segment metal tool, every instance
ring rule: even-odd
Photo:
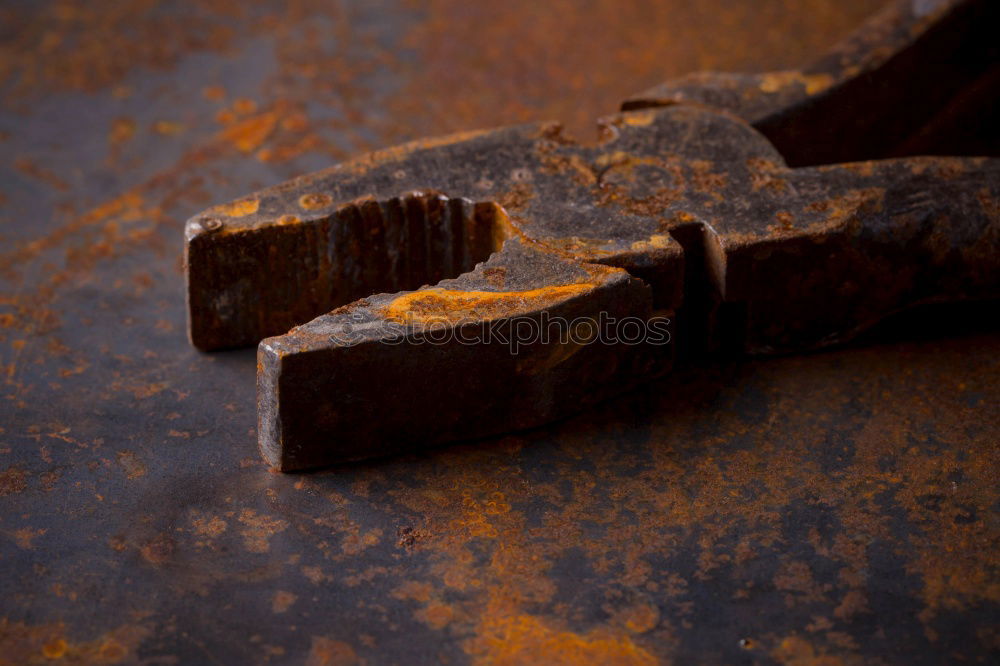
[[[943,151],[983,136],[985,152],[996,152],[992,126],[981,131],[996,95],[997,58],[983,27],[997,12],[995,2],[898,2],[876,17],[817,67],[798,72],[756,75],[704,75],[659,87],[624,103],[627,111],[601,121],[601,140],[588,146],[566,138],[556,124],[525,125],[427,140],[381,151],[211,209],[189,220],[185,231],[190,340],[204,351],[260,343],[258,354],[258,435],[263,456],[279,470],[294,470],[529,427],[572,413],[670,368],[674,357],[724,349],[753,353],[798,351],[841,342],[895,311],[924,302],[997,297],[1000,290],[1000,160],[923,157],[818,165],[824,161]],[[919,68],[943,61],[956,72],[945,91],[915,109],[897,107],[927,87]],[[963,50],[952,61],[941,56],[958,38]]]

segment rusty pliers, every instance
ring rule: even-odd
[[[984,0],[956,1],[907,0],[893,3],[815,65],[803,70],[749,75],[708,73],[661,85],[624,102],[623,112],[599,122],[600,141],[584,146],[564,136],[558,124],[531,124],[424,140],[376,152],[207,210],[188,221],[185,231],[189,338],[201,350],[258,344],[258,438],[264,457],[279,470],[295,470],[532,426],[569,414],[669,369],[675,358],[724,349],[755,353],[797,351],[840,342],[897,310],[929,301],[996,298],[1000,291],[1000,160],[977,157],[895,157],[916,154],[998,154],[999,57],[990,31],[1000,23],[999,3]]]

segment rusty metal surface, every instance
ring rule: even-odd
[[[218,1],[180,7],[157,3],[7,3],[0,11],[0,171],[0,363],[5,381],[0,424],[0,663],[524,663],[938,663],[944,659],[989,662],[998,651],[997,496],[1000,339],[982,310],[928,310],[859,347],[809,356],[712,367],[679,374],[566,422],[524,435],[308,475],[270,474],[255,453],[253,352],[199,355],[184,340],[179,237],[182,220],[209,204],[364,151],[418,136],[555,117],[583,128],[629,93],[692,70],[781,69],[807,59],[851,29],[872,7],[864,2],[662,3],[654,10],[635,3],[504,3],[504,12],[464,3],[241,4]]]

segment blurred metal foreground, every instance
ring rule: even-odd
[[[378,146],[420,136],[525,120],[564,118],[578,133],[629,93],[692,70],[774,69],[799,63],[843,36],[872,9],[868,3],[807,2],[598,4],[510,2],[496,9],[449,1],[424,5],[299,3],[227,4],[7,3],[0,11],[0,371],[4,384],[0,425],[0,663],[515,663],[930,663],[991,660],[998,648],[997,524],[999,340],[985,309],[924,310],[853,350],[697,370],[596,409],[588,416],[516,437],[300,477],[269,474],[255,452],[253,352],[201,356],[186,345],[178,245],[179,221],[207,205]]]

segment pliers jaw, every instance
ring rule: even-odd
[[[204,350],[260,343],[258,358],[259,441],[265,458],[279,470],[294,470],[523,428],[562,417],[668,369],[674,358],[725,349],[753,353],[795,352],[844,341],[896,310],[931,301],[997,297],[1000,292],[1000,163],[982,158],[909,158],[792,168],[765,132],[772,118],[805,118],[858,81],[896,74],[897,60],[861,57],[861,69],[844,59],[828,61],[844,70],[820,86],[807,76],[758,77],[729,111],[688,103],[695,87],[669,98],[646,95],[625,104],[633,110],[602,120],[602,141],[584,146],[564,137],[555,124],[525,125],[427,140],[381,151],[211,209],[187,223],[186,248],[190,337]],[[968,21],[970,2],[919,17],[901,4],[874,20],[853,43],[877,46],[878,30],[893,25],[888,38],[900,54],[927,54],[938,21]],[[565,335],[509,339],[554,317]],[[639,338],[624,340],[620,330],[601,328],[609,319],[641,322]],[[599,327],[593,336],[581,334],[588,321]]]
[[[276,468],[287,471],[392,453],[434,443],[471,438],[534,426],[578,411],[670,366],[669,322],[664,321],[657,344],[636,340],[640,344],[625,344],[613,338],[623,321],[646,327],[651,321],[651,289],[621,269],[572,262],[515,238],[471,272],[418,291],[371,296],[316,319],[281,336],[265,339],[258,348],[259,429],[262,454]]]

